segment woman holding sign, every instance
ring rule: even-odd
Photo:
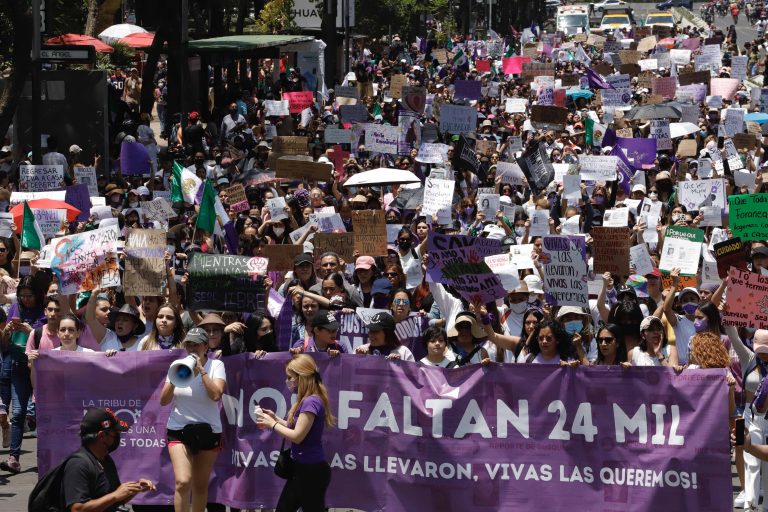
[[[256,404],[257,427],[263,430],[268,428],[291,443],[291,472],[281,494],[276,508],[276,512],[295,512],[301,508],[305,512],[324,512],[325,508],[325,495],[331,480],[331,469],[326,460],[323,444],[323,435],[325,427],[333,427],[336,421],[331,412],[327,389],[324,385],[318,368],[313,358],[304,354],[293,356],[286,366],[286,385],[289,391],[298,395],[296,401],[287,414],[287,419],[278,418],[272,410],[263,410]]]

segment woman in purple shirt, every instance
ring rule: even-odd
[[[325,426],[332,427],[336,421],[330,411],[327,389],[323,384],[318,368],[313,358],[305,354],[294,355],[286,367],[286,385],[291,393],[297,393],[298,397],[287,416],[288,420],[277,418],[273,411],[257,409],[257,426],[262,429],[270,428],[291,442],[291,457],[293,461],[293,473],[286,483],[277,504],[276,512],[295,512],[300,508],[305,512],[323,512],[325,508],[325,495],[331,479],[331,469],[326,460],[322,440],[322,436]]]

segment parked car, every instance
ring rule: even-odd
[[[674,7],[684,7],[690,10],[694,9],[693,8],[693,0],[665,0],[655,5],[658,10],[668,10]]]
[[[589,8],[590,12],[595,12],[601,14],[606,7],[617,6],[628,6],[627,2],[620,0],[602,0],[602,1],[589,4]]]
[[[632,28],[632,23],[629,15],[625,14],[609,14],[603,17],[600,27],[601,30],[610,30],[621,29],[628,30]]]
[[[650,12],[646,18],[645,22],[645,26],[651,27],[656,26],[665,26],[670,28],[674,27],[674,19],[671,13],[667,12]]]

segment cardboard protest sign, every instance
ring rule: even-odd
[[[268,162],[268,167],[275,170],[277,163],[277,159],[283,156],[294,155],[306,155],[308,151],[309,138],[305,136],[278,136],[273,138],[271,149]]]
[[[672,76],[673,77],[654,77],[652,80],[652,92],[661,96],[666,99],[674,99],[677,86],[676,77]]]
[[[187,292],[188,308],[193,311],[210,309],[250,313],[264,311],[266,289],[263,281],[269,267],[267,258],[226,255],[212,255],[201,253],[194,253],[191,257],[188,268],[189,280]]]
[[[376,153],[382,153],[395,155],[398,154],[398,143],[400,132],[399,126],[368,124],[365,130],[365,142],[366,150]]]
[[[351,262],[354,260],[355,240],[355,233],[316,233],[312,240],[314,247],[314,256],[316,260],[319,260],[320,255],[329,251],[336,252],[343,259],[347,262]]]
[[[729,207],[729,226],[734,237],[740,238],[743,240],[764,240],[768,239],[768,194],[763,193],[759,194],[751,194],[733,195],[728,197]]]
[[[726,295],[728,299],[723,305],[721,312],[721,318],[724,325],[762,329],[768,329],[768,279],[764,276],[749,271],[731,267],[729,272]]]
[[[551,105],[532,105],[530,119],[533,126],[539,129],[553,129],[560,130],[564,129],[567,122],[568,109],[562,107]]]
[[[545,301],[552,306],[558,306],[569,305],[588,308],[587,267],[586,245],[583,237],[577,236],[544,236],[540,258],[544,266],[545,286]]]
[[[299,160],[284,157],[277,160],[277,169],[276,176],[281,178],[302,179],[320,181],[331,181],[331,173],[333,169],[333,165],[322,163]]]
[[[692,139],[681,140],[678,146],[677,155],[683,157],[690,157],[698,155],[697,148],[697,142]]]
[[[455,134],[470,132],[474,132],[477,126],[477,112],[472,106],[464,106],[447,104],[440,107],[440,112],[439,127],[440,131]]]
[[[99,196],[97,181],[96,167],[73,167],[74,178],[77,183],[86,185],[90,196]]]
[[[21,191],[26,192],[42,192],[63,189],[63,175],[64,177],[63,166],[59,165],[19,165],[19,186]]]
[[[123,286],[125,294],[129,296],[162,296],[166,276],[164,255],[166,248],[166,231],[162,229],[129,229],[126,236],[125,247],[125,269]]]
[[[717,264],[718,274],[720,278],[726,278],[731,267],[746,271],[747,269],[747,260],[746,245],[737,237],[714,244],[714,254]]]
[[[707,91],[709,91],[709,87],[711,75],[709,71],[697,71],[695,72],[685,73],[678,75],[678,81],[681,86],[685,85],[698,84],[705,84],[707,87]]]
[[[287,100],[289,104],[289,110],[290,114],[297,114],[302,112],[303,110],[312,106],[314,102],[314,93],[311,91],[299,91],[297,92],[283,92],[282,94],[283,100]]]
[[[120,286],[119,266],[115,252],[120,232],[117,224],[108,227],[52,239],[50,244],[53,248],[54,252],[51,262],[51,269],[57,277],[59,284],[59,293],[63,295],[70,295],[83,291]]]
[[[423,115],[425,111],[427,94],[425,87],[407,86],[402,88],[401,104],[407,109]]]
[[[66,209],[45,209],[31,208],[33,215],[46,239],[53,237],[62,229],[62,224],[66,224]]]
[[[389,92],[390,97],[396,99],[400,99],[402,95],[402,91],[403,87],[407,84],[407,80],[405,74],[396,74],[391,76],[390,83],[390,88]]]
[[[237,183],[225,189],[225,192],[230,211],[239,212],[250,210],[250,205],[246,195],[244,187],[241,183]]]
[[[683,275],[695,276],[698,272],[699,260],[701,252],[701,246],[704,240],[704,231],[700,229],[672,226],[668,226],[666,229],[662,255],[659,265],[659,269],[666,272],[670,272],[675,268],[680,268]]]
[[[296,256],[304,252],[303,245],[287,244],[269,244],[261,246],[264,255],[268,260],[268,271],[289,271],[293,270],[293,261]]]
[[[629,268],[630,258],[630,229],[626,227],[610,228],[612,227],[599,227],[593,226],[590,233],[593,239],[593,265],[595,273],[610,272],[623,278],[630,274]]]
[[[177,216],[177,214],[173,209],[168,201],[163,198],[159,197],[149,201],[142,201],[140,204],[146,220],[155,220],[164,222]]]
[[[478,80],[456,80],[454,83],[455,87],[454,94],[454,98],[459,99],[477,100],[482,97],[481,90],[481,82]]]
[[[362,255],[377,256],[382,256],[387,254],[387,236],[385,216],[383,210],[354,210],[352,213],[352,223],[354,227],[354,249]]]
[[[732,138],[734,144],[737,149],[745,149],[750,150],[754,149],[759,144],[759,140],[755,136],[754,134],[748,133],[735,133]],[[726,134],[730,131],[726,129]]]

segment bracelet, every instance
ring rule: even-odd
[[[201,372],[200,373],[201,377],[206,376],[207,376],[207,372],[203,371]]]
[[[277,427],[278,423],[276,420],[275,423],[274,423],[272,428],[270,429],[273,431],[275,431],[276,427]]]

